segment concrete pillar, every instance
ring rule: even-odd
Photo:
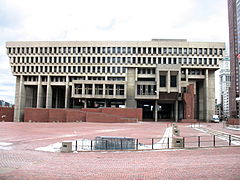
[[[51,81],[50,76],[48,76],[47,87],[46,102],[46,108],[52,108],[52,92]]]
[[[87,108],[87,99],[85,99],[84,104],[84,108]]]
[[[206,69],[205,74],[204,88],[205,100],[204,99],[205,103],[204,101],[205,106],[204,113],[205,114],[204,117],[205,121],[208,122],[209,122],[208,115],[208,83],[209,85],[208,80],[208,69]]]
[[[113,98],[116,98],[116,84],[113,84]]]
[[[135,98],[135,85],[136,73],[136,69],[134,68],[128,68],[127,71],[127,94],[126,107],[129,108],[136,108],[137,106],[137,104]]]
[[[187,68],[186,71],[186,81],[188,85],[188,78],[189,74],[187,73],[189,73]]]
[[[70,91],[69,80],[69,76],[66,76],[66,80],[65,91],[65,108],[69,108],[70,96]]]
[[[95,84],[92,84],[92,97],[96,96],[95,95]]]
[[[155,100],[155,105],[154,114],[155,122],[159,121],[158,120],[158,100]]]
[[[178,77],[177,80],[178,93],[181,93],[181,69],[179,69],[177,77]]]
[[[179,100],[175,101],[175,122],[178,122],[178,101]]]
[[[15,100],[14,117],[14,122],[20,122],[24,120],[24,116],[22,115],[24,115],[25,99],[25,94],[24,79],[22,75],[21,76],[17,76],[16,79],[16,87]]]
[[[42,80],[40,75],[38,76],[38,80],[37,95],[37,108],[39,108],[43,107],[43,96],[42,98],[43,94]]]
[[[167,73],[167,92],[170,93],[170,78],[171,74],[170,76],[170,70],[168,70]]]
[[[106,84],[103,84],[103,98],[105,98],[105,94],[107,93],[105,92],[106,91]],[[106,102],[105,103],[106,103]],[[105,104],[106,105],[106,104]],[[106,107],[106,106],[105,107]]]
[[[208,73],[208,105],[207,109],[208,113],[208,120],[211,120],[212,117],[215,113],[215,71],[213,70],[209,70]]]

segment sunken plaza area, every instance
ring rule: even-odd
[[[185,137],[185,148],[177,149],[146,150],[116,151],[81,151],[70,153],[63,153],[50,148],[44,148],[67,140],[86,139],[93,139],[98,136],[130,137],[139,139],[139,142],[147,141],[151,142],[151,138],[160,138],[164,136],[167,128],[171,126],[171,123],[165,122],[158,123],[152,122],[128,123],[39,123],[0,122],[0,179],[6,180],[15,179],[19,180],[32,179],[239,179],[240,159],[240,150],[238,146],[238,142],[232,142],[230,147],[229,142],[225,141],[223,137],[215,137],[215,146],[213,148],[211,131],[204,131],[200,128],[207,128],[218,132],[229,133],[232,137],[240,132],[224,128],[222,123],[217,124],[209,123],[203,123],[195,127],[191,124],[185,123],[177,123],[181,136]],[[197,149],[198,142],[187,138],[193,136],[205,138],[201,143],[201,147]]]

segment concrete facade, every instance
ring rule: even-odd
[[[235,99],[240,97],[240,91],[239,93],[240,85],[240,75],[239,71],[240,63],[239,63],[240,45],[240,0],[228,0],[228,9],[229,29],[229,40],[230,60],[231,84],[229,94],[229,102],[230,116],[235,116],[240,113],[240,105],[239,101],[235,101],[237,100]]]
[[[162,120],[178,121],[184,118],[184,108],[186,104],[183,98],[184,93],[186,93],[188,85],[192,84],[194,88],[194,99],[188,102],[194,102],[195,106],[194,119],[209,121],[214,112],[215,102],[214,104],[215,96],[214,73],[219,67],[219,62],[222,60],[225,47],[225,43],[201,42],[190,42],[181,39],[169,40],[156,39],[151,41],[90,41],[46,42],[7,42],[7,53],[9,57],[13,75],[16,76],[16,92],[14,121],[23,121],[24,107],[39,108],[88,108],[111,107],[143,108],[143,119],[147,120],[164,121]]]
[[[221,109],[221,113],[224,117],[228,117],[230,116],[229,105],[229,90],[231,83],[230,66],[230,59],[229,57],[225,57],[222,62],[220,66],[220,87],[221,103],[222,107]]]

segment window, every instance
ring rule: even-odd
[[[134,46],[132,50],[134,55],[135,53],[136,55],[136,48]]]
[[[96,84],[95,87],[95,94],[98,95],[103,95],[103,85],[101,84]]]
[[[82,94],[82,84],[75,84],[75,94]]]
[[[85,94],[88,95],[92,95],[92,84],[85,84]]]
[[[179,48],[179,54],[182,54],[182,48]]]
[[[121,47],[117,47],[117,53],[119,53],[120,55],[121,51]]]
[[[166,76],[164,75],[160,75],[160,87],[166,87]]]
[[[116,95],[124,95],[124,85],[118,85],[117,83],[116,88]]]
[[[175,75],[171,75],[170,80],[171,81],[170,84],[171,87],[177,87],[177,76]]]
[[[111,84],[106,84],[106,88],[105,93],[107,95],[113,95],[113,85]]]

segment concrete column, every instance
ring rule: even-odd
[[[178,77],[177,80],[178,78],[177,82],[178,80],[177,84],[178,88],[178,93],[181,93],[181,70],[179,69],[177,77]]]
[[[25,94],[24,79],[22,75],[21,76],[17,76],[16,79],[16,87],[15,100],[14,117],[14,122],[20,122],[24,120],[23,114],[24,116],[25,99]]]
[[[136,108],[137,106],[137,104],[135,98],[135,87],[136,73],[136,69],[134,68],[128,68],[127,71],[127,87],[126,85],[127,91],[126,90],[127,94],[126,107],[128,108]]]
[[[158,100],[155,100],[155,105],[154,114],[155,122],[159,121],[158,120]]]
[[[116,98],[116,84],[113,84],[113,97]]]
[[[186,81],[188,85],[188,73],[189,73],[187,68],[186,71]]]
[[[106,92],[105,93],[106,89],[106,84],[103,84],[103,98],[105,98]],[[106,103],[106,102],[105,101],[105,103]]]
[[[87,99],[85,99],[84,104],[84,108],[87,108]]]
[[[69,80],[69,76],[66,76],[66,80],[65,91],[65,108],[69,108],[70,96],[70,91]]]
[[[168,70],[167,73],[167,92],[170,93],[170,78],[171,74],[170,76],[170,70]]]
[[[43,94],[42,80],[40,75],[38,76],[38,80],[37,95],[37,108],[41,108],[43,105],[43,96],[42,98]]]
[[[208,115],[208,83],[209,85],[208,80],[208,69],[206,69],[205,74],[204,88],[205,100],[204,98],[205,103],[204,101],[205,106],[204,113],[205,114],[204,117],[205,121],[208,122],[209,122]]]
[[[92,97],[96,96],[95,95],[95,84],[92,84]]]
[[[52,108],[52,93],[51,80],[49,75],[48,77],[47,87],[46,100],[46,108]]]
[[[178,122],[178,99],[175,103],[175,122]]]
[[[82,84],[82,97],[84,97],[85,93],[85,84]]]

